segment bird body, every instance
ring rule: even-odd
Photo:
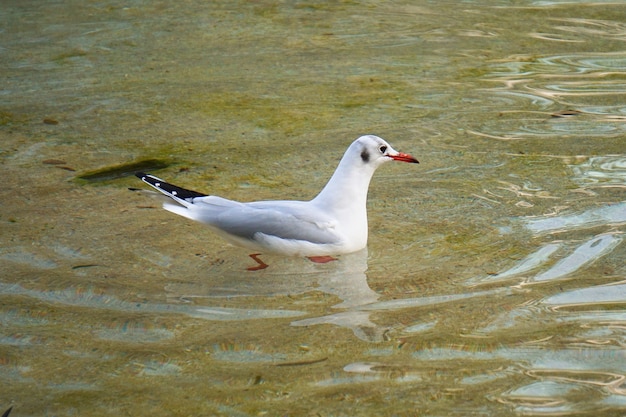
[[[215,196],[206,195],[169,184],[152,175],[141,173],[135,174],[142,180],[170,198],[163,206],[167,210],[204,224],[231,243],[257,251],[291,255],[315,257],[355,252],[366,246],[368,235],[366,204],[369,183],[376,169],[385,162],[394,160],[415,163],[419,162],[410,155],[397,152],[385,141],[377,136],[367,135],[356,139],[348,148],[330,180],[318,195],[310,201],[263,201],[242,203]]]

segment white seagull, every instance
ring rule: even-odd
[[[376,169],[385,162],[394,161],[419,163],[413,156],[396,151],[382,138],[372,135],[364,135],[355,140],[348,148],[331,178],[319,194],[310,201],[262,201],[242,203],[181,188],[151,175],[139,172],[136,176],[171,199],[163,204],[164,209],[204,224],[231,243],[261,252],[271,252],[285,255],[305,256],[316,262],[326,262],[333,260],[331,256],[355,252],[364,248],[367,244],[368,230],[366,203],[369,184]],[[266,268],[266,264],[258,258],[259,253],[250,255],[259,265],[247,269],[254,270]]]

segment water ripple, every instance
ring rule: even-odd
[[[595,236],[575,249],[573,253],[559,261],[552,267],[546,271],[534,277],[533,282],[539,282],[558,279],[569,275],[577,271],[584,266],[611,252],[616,246],[620,244],[622,240],[622,235],[615,233],[608,233],[603,235]]]
[[[554,295],[543,300],[543,304],[556,308],[589,305],[622,304],[626,303],[626,284],[622,283],[618,284],[599,286],[574,290]]]
[[[500,61],[492,63],[490,70],[485,76],[485,80],[501,85],[487,90],[495,93],[488,99],[498,101],[507,100],[506,105],[513,111],[500,113],[508,117],[500,118],[494,123],[481,126],[477,133],[487,137],[510,139],[520,139],[537,136],[562,136],[566,134],[574,136],[595,136],[622,135],[626,129],[623,125],[625,114],[623,100],[626,93],[626,84],[623,79],[626,74],[626,52],[597,52],[553,55],[549,56],[513,55]],[[564,110],[570,110],[572,117],[562,118],[559,113]]]
[[[0,283],[0,295],[22,295],[45,301],[65,305],[85,307],[128,312],[157,313],[176,313],[204,319],[221,321],[276,318],[295,317],[306,314],[300,311],[286,310],[244,309],[219,307],[201,307],[125,301],[110,295],[97,293],[91,290],[77,289],[71,289],[56,291],[41,291],[25,288],[17,284],[10,284]],[[110,333],[102,333],[106,337],[111,337]]]
[[[595,19],[573,18],[553,18],[552,21],[557,22],[563,23],[555,26],[554,29],[563,32],[578,36],[584,35],[587,36],[607,38],[619,40],[626,40],[626,25],[620,21],[616,21]]]
[[[574,173],[573,180],[583,186],[608,186],[613,185],[626,186],[626,155],[607,155],[603,156],[592,157],[580,164],[570,166]]]
[[[476,279],[467,283],[470,285],[495,282],[515,277],[537,268],[548,260],[562,245],[561,243],[552,243],[541,247],[538,250],[527,256],[512,267],[506,271],[483,278]]]
[[[587,210],[581,213],[577,213],[555,216],[547,216],[536,218],[528,218],[526,221],[526,227],[534,233],[539,233],[563,231],[581,228],[588,228],[603,225],[617,224],[626,222],[626,202],[621,202]]]
[[[467,369],[471,369],[471,362],[502,360],[514,361],[528,380],[515,387],[490,395],[496,401],[511,405],[519,413],[537,415],[561,415],[584,411],[596,411],[609,395],[613,404],[622,404],[625,394],[623,385],[626,380],[623,349],[547,349],[543,347],[531,347],[529,348],[502,348],[491,351],[469,351],[445,348],[425,349],[414,352],[413,357],[420,361],[466,362]]]

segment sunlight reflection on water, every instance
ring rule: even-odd
[[[95,292],[91,290],[71,289],[56,291],[40,291],[24,288],[16,284],[8,284],[0,283],[0,295],[23,295],[49,302],[72,306],[77,306],[118,311],[155,313],[155,312],[184,314],[194,317],[216,320],[244,320],[256,318],[287,317],[296,317],[305,313],[299,311],[279,310],[224,308],[220,307],[204,307],[136,302],[124,301],[110,295]]]

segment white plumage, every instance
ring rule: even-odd
[[[366,200],[370,181],[376,169],[384,163],[393,160],[414,163],[418,162],[413,156],[395,151],[383,138],[367,134],[355,140],[348,148],[330,180],[318,195],[310,201],[263,201],[242,203],[215,196],[210,196],[175,186],[149,174],[137,173],[137,177],[172,199],[163,205],[166,210],[205,224],[222,237],[233,243],[256,251],[313,257],[343,254],[358,251],[366,246],[368,234]]]

